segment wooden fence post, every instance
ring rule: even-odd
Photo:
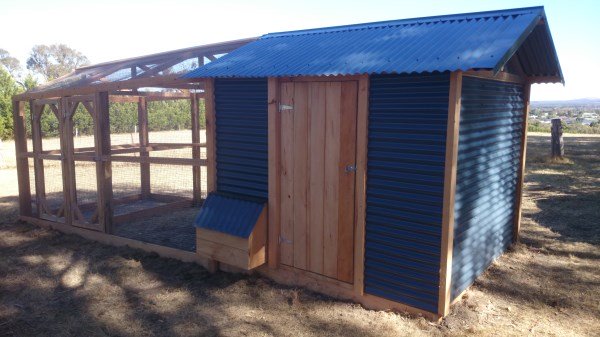
[[[196,93],[192,93],[190,99],[191,97],[191,113],[192,135],[192,143],[195,144],[192,148],[192,159],[200,159],[201,155],[201,148],[198,146],[196,144],[200,143],[200,125],[199,121],[200,115],[199,102],[199,98]],[[202,199],[201,176],[201,166],[199,165],[192,166],[193,174],[193,204],[196,206],[200,205]]]
[[[27,152],[27,139],[26,130],[25,107],[25,102],[13,100],[13,118],[14,134],[16,155],[17,177],[19,193],[19,212],[20,216],[31,216],[32,214],[31,195],[28,158],[21,155]]]
[[[95,148],[97,160],[96,165],[98,196],[98,217],[101,228],[105,233],[113,234],[112,184],[112,169],[110,156],[111,154],[110,129],[109,106],[109,96],[107,92],[99,92],[94,95],[94,109],[96,126],[95,129]]]
[[[552,120],[551,135],[552,136],[551,140],[552,158],[562,158],[564,155],[564,149],[562,124],[561,119],[557,118]]]
[[[148,128],[148,122],[147,99],[144,97],[139,97],[138,106],[138,126],[140,149],[140,157],[149,157],[148,148],[149,141]],[[150,197],[151,190],[150,179],[150,163],[140,163],[141,189],[141,196],[143,200]]]

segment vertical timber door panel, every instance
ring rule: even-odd
[[[294,225],[293,234],[294,266],[301,269],[306,269],[307,265],[307,215],[308,165],[308,121],[309,117],[308,110],[308,82],[300,82],[294,84],[294,98],[293,113],[294,117],[293,132],[294,141],[293,152],[293,194],[294,210],[293,215]]]
[[[339,172],[343,172],[339,175],[338,234],[337,244],[338,252],[338,257],[337,278],[346,282],[351,282],[353,278],[353,263],[355,223],[355,181],[356,159],[356,147],[357,95],[358,93],[357,82],[342,82],[341,103],[340,136],[342,144],[340,148],[340,165]],[[346,172],[347,165],[353,166],[348,168],[350,172]]]
[[[324,209],[324,204],[323,187],[325,183],[324,167],[325,159],[325,133],[326,91],[327,83],[323,82],[315,82],[309,84],[309,105],[311,110],[309,140],[309,211],[309,231],[308,254],[309,270],[319,274],[323,274],[324,244],[323,229]]]
[[[324,275],[334,278],[337,277],[338,230],[339,214],[338,210],[339,200],[339,176],[341,175],[340,168],[343,163],[340,163],[340,130],[341,86],[341,82],[328,82],[326,89],[326,104],[325,125],[326,129],[325,150],[325,163],[324,206],[325,210],[324,215]]]
[[[281,262],[286,265],[320,274],[346,282],[351,283],[353,278],[354,232],[355,228],[354,207],[356,145],[357,81],[329,82],[285,82],[281,84],[281,132],[282,136],[281,159]]]

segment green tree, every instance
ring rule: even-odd
[[[44,77],[46,81],[50,81],[68,73],[78,67],[89,64],[88,58],[80,52],[63,44],[56,44],[52,45],[37,45],[32,48],[31,53],[27,61],[27,68],[35,73]]]
[[[7,139],[12,137],[13,124],[12,111],[12,96],[19,92],[19,88],[18,86],[10,74],[2,68],[0,68],[0,139]]]
[[[18,73],[21,69],[20,62],[16,58],[11,56],[7,51],[1,48],[0,49],[0,65],[1,65],[14,77],[16,77]]]

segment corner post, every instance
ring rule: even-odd
[[[204,80],[205,104],[206,132],[207,169],[207,194],[216,191],[217,183],[216,151],[216,121],[215,98],[215,94],[214,79],[210,78]],[[219,268],[219,262],[213,259],[209,259],[207,269],[212,273],[216,272]]]
[[[195,93],[190,94],[191,105],[191,121],[192,143],[195,143],[192,147],[192,159],[199,160],[201,156],[201,149],[198,145],[200,142],[200,125],[199,120],[200,116],[199,103],[199,96]],[[201,166],[199,165],[192,166],[193,182],[193,204],[196,206],[200,205],[202,200],[201,175]]]
[[[523,88],[523,97],[524,107],[522,127],[521,142],[520,164],[518,174],[515,201],[515,210],[513,226],[513,243],[518,242],[521,221],[522,205],[522,196],[524,180],[525,170],[527,139],[528,118],[530,109],[530,98],[531,82],[526,81]]]
[[[451,73],[450,78],[448,115],[446,141],[443,208],[442,211],[442,227],[439,298],[438,305],[438,314],[441,318],[449,313],[451,298],[451,283],[454,230],[454,210],[456,183],[457,165],[458,145],[461,103],[462,81],[462,71],[456,71]]]
[[[365,241],[366,211],[366,179],[368,139],[369,92],[370,79],[368,75],[362,75],[358,82],[358,100],[357,119],[356,150],[355,215],[355,222],[356,220],[355,233],[354,266],[354,289],[356,297],[364,295],[364,263]]]
[[[98,192],[98,217],[100,225],[103,231],[110,234],[113,232],[112,184],[111,148],[110,133],[109,102],[109,97],[108,92],[99,92],[94,95],[94,110],[96,116],[95,120],[97,124],[95,128],[95,140],[97,184]]]
[[[280,233],[280,195],[281,191],[280,180],[281,171],[280,167],[281,157],[281,133],[280,129],[281,121],[281,117],[278,110],[279,100],[279,82],[277,78],[268,78],[268,228],[267,261],[270,268],[279,268],[279,251],[280,245],[279,241]]]
[[[138,101],[138,126],[140,150],[140,158],[149,158],[148,148],[149,144],[148,125],[148,117],[147,102],[146,98],[141,96]],[[142,162],[140,164],[140,174],[141,198],[146,199],[150,197],[151,190],[150,183],[150,164]]]
[[[27,151],[26,119],[25,116],[25,102],[22,101],[12,100],[13,112],[13,120],[17,170],[19,197],[19,216],[32,216],[31,193],[29,170],[29,164],[28,159],[25,155]]]
[[[214,79],[205,79],[204,82],[206,118],[206,130],[207,164],[207,194],[215,191],[217,186],[216,157],[216,120]]]

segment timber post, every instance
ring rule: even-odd
[[[561,119],[557,118],[552,120],[551,133],[551,152],[552,158],[562,158],[564,155],[563,131],[562,127],[562,123]]]

